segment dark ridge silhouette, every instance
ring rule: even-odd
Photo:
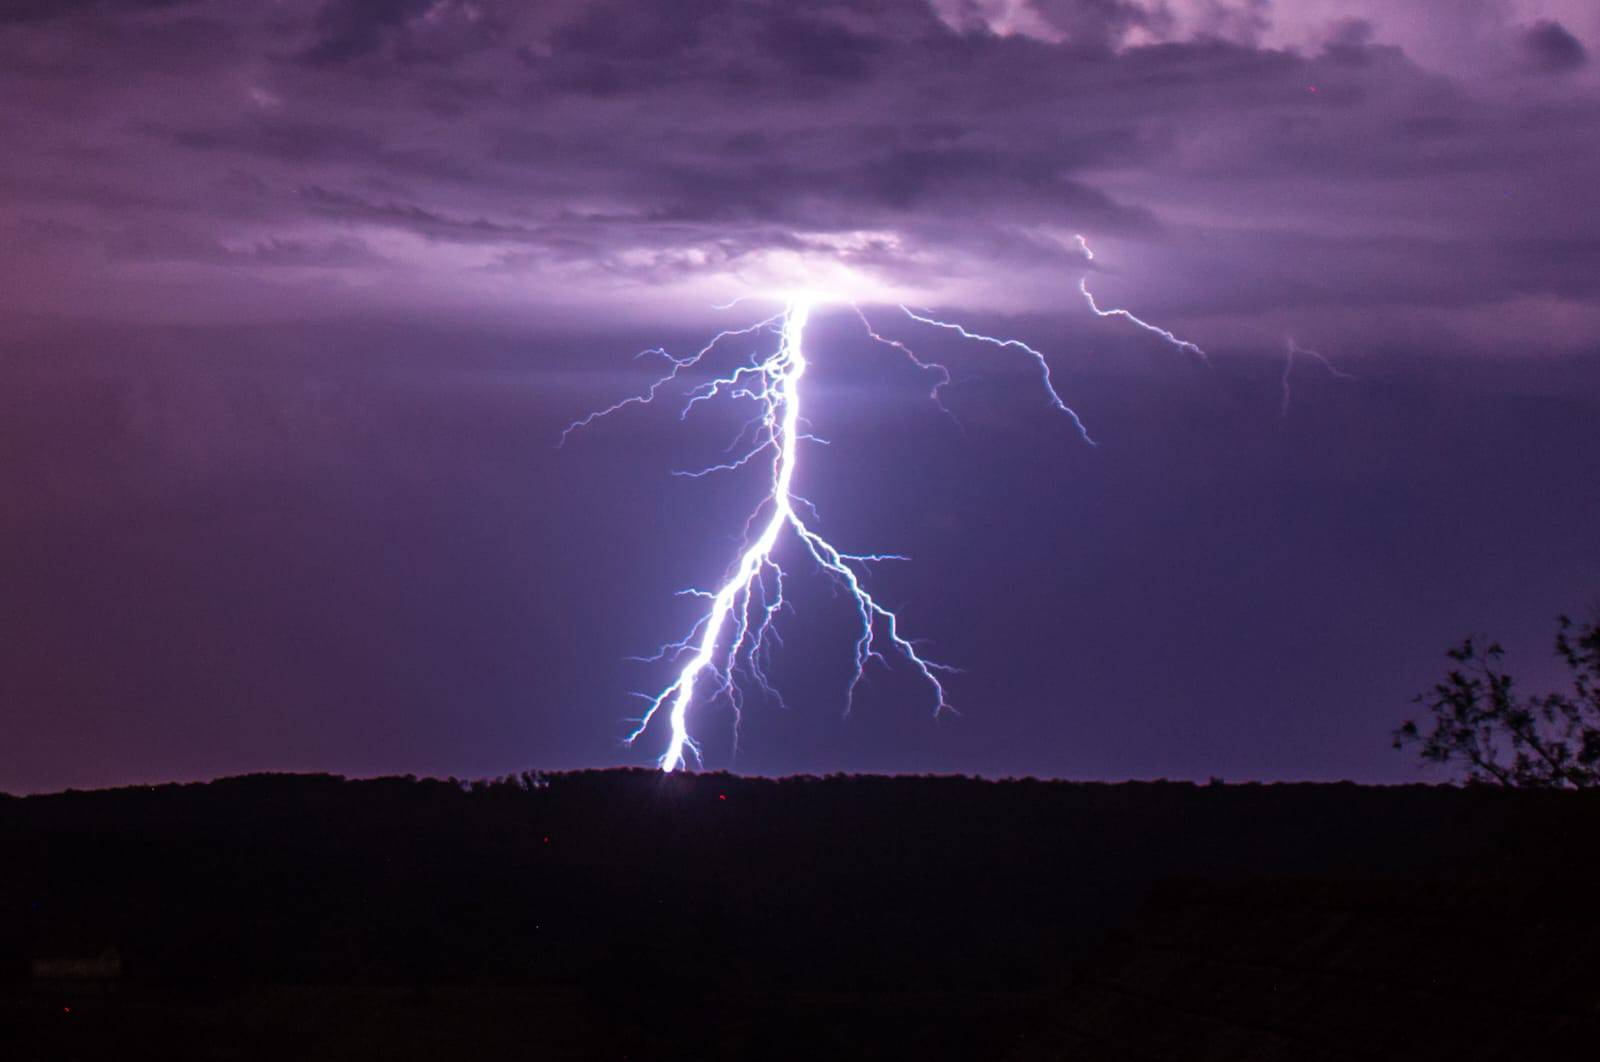
[[[197,783],[0,799],[0,1046],[3,1058],[467,1058],[498,1054],[550,1058],[1210,1058],[1501,1058],[1506,1029],[1534,1056],[1563,1059],[1574,1044],[1596,1045],[1600,973],[1596,910],[1600,801],[1595,794],[1417,786],[1088,784],[935,777],[749,778],[621,770],[517,777],[490,782],[263,774]]]

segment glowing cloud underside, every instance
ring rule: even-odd
[[[899,617],[871,594],[863,578],[873,562],[906,559],[897,555],[845,553],[808,525],[800,510],[815,511],[792,490],[802,443],[810,439],[802,413],[801,382],[808,369],[804,335],[816,298],[791,297],[781,312],[745,328],[723,331],[693,355],[678,358],[657,347],[641,354],[666,358],[671,367],[645,391],[571,423],[561,437],[629,406],[647,404],[731,337],[777,337],[770,352],[758,352],[730,372],[690,388],[679,419],[699,403],[721,397],[754,402],[756,413],[744,426],[729,453],[745,441],[746,448],[719,465],[677,474],[696,477],[740,468],[767,459],[771,486],[745,525],[744,548],[717,588],[683,592],[707,601],[707,608],[686,636],[645,659],[679,667],[674,681],[647,699],[650,704],[626,739],[631,745],[665,715],[670,734],[658,765],[668,773],[701,756],[689,729],[690,711],[697,704],[725,700],[735,712],[735,734],[745,698],[741,675],[766,697],[783,701],[765,673],[773,644],[781,643],[775,622],[785,607],[785,572],[773,555],[787,532],[804,549],[821,573],[833,580],[855,607],[860,626],[854,645],[854,668],[844,694],[847,713],[870,662],[888,666],[887,652],[895,654],[925,682],[935,714],[950,710],[940,675],[955,670],[927,658],[915,643],[901,634]],[[992,337],[901,307],[913,321],[959,333],[962,337],[1027,354],[1037,363],[1049,404],[1067,416],[1085,442],[1093,443],[1080,417],[1056,392],[1044,354],[1019,340]],[[951,376],[945,366],[924,360],[902,342],[879,335],[860,308],[852,306],[871,339],[898,351],[935,379],[929,395],[937,403]],[[1202,355],[1196,346],[1120,310],[1101,311],[1083,285],[1080,289],[1100,316],[1122,316],[1178,346]],[[1094,257],[1079,237],[1086,258]]]

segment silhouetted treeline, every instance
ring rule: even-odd
[[[1583,794],[1343,785],[1077,784],[928,777],[748,778],[610,770],[466,783],[395,778],[353,782],[326,775],[260,775],[193,784],[0,799],[0,975],[24,993],[31,959],[119,950],[125,969],[123,989],[220,998],[286,985],[545,990],[576,1001],[597,1027],[664,1048],[658,1035],[738,1010],[726,1000],[832,994],[859,1000],[1008,998],[990,1017],[1028,999],[1041,1006],[1164,879],[1462,882],[1551,896],[1599,882],[1600,801]],[[982,1015],[968,1016],[933,1039],[959,1058],[963,1035],[988,1035]],[[927,1033],[941,1019],[927,1012],[912,1024]]]

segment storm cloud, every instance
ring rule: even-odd
[[[645,314],[685,292],[748,294],[834,268],[872,292],[1012,311],[1062,311],[1080,267],[1071,236],[1080,232],[1107,248],[1105,290],[1242,342],[1271,342],[1290,320],[1348,344],[1370,343],[1373,314],[1447,346],[1504,344],[1497,322],[1516,319],[1518,343],[1569,349],[1597,322],[1600,276],[1572,265],[1600,245],[1600,221],[1581,205],[1600,177],[1600,105],[1582,37],[1594,19],[1575,10],[1473,4],[1437,19],[1424,65],[1400,41],[1418,42],[1415,12],[1406,5],[1141,4],[1128,1],[814,3],[702,0],[680,4],[336,0],[280,4],[92,3],[14,7],[0,37],[6,159],[0,172],[11,306],[22,313],[67,313],[91,298],[110,315],[185,317],[205,306],[316,310],[315,290],[331,281],[357,297],[453,308],[617,304]],[[150,297],[179,284],[194,298]]]

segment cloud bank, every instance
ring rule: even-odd
[[[1600,320],[1600,224],[1589,204],[1600,181],[1600,85],[1591,56],[1600,20],[1585,4],[1361,2],[1058,0],[835,0],[799,5],[766,0],[687,0],[677,3],[378,0],[221,4],[187,0],[81,0],[10,5],[0,17],[0,189],[4,300],[13,315],[87,314],[133,320],[346,312],[360,304],[441,313],[663,313],[681,305],[813,283],[866,299],[901,299],[1011,312],[1073,312],[1080,231],[1100,248],[1098,289],[1229,341],[1274,341],[1289,324],[1350,345],[1418,344],[1517,352],[1583,348]]]

